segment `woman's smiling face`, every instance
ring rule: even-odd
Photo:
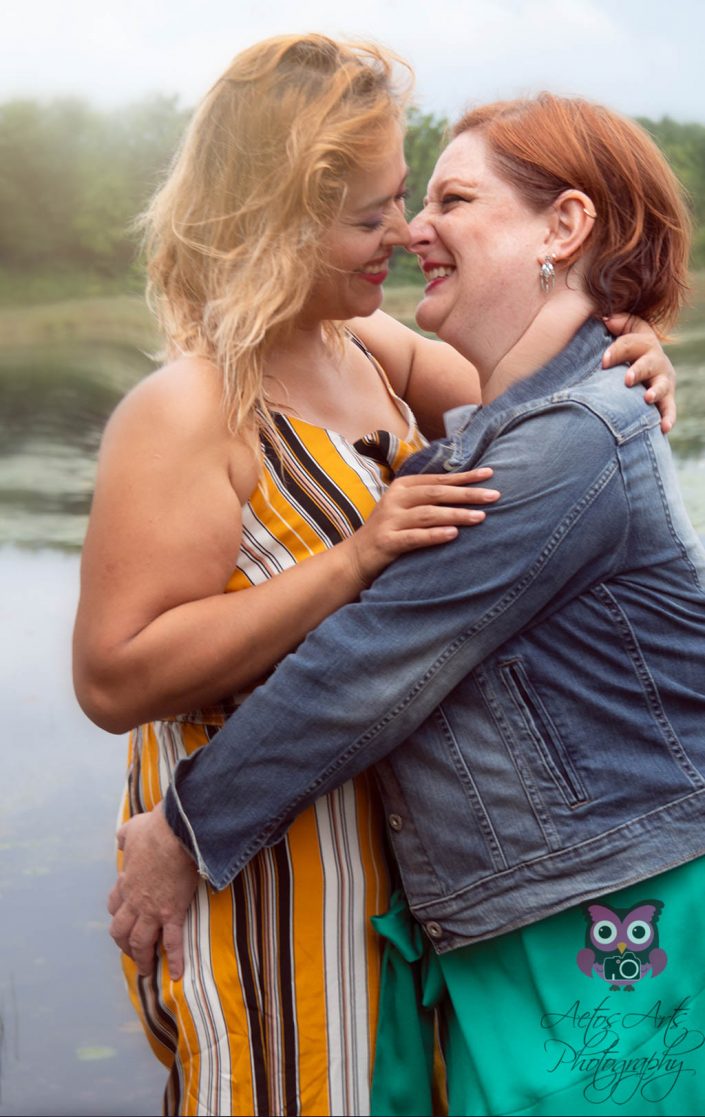
[[[323,243],[327,265],[326,274],[315,283],[308,301],[311,316],[318,320],[340,320],[369,315],[379,308],[382,302],[382,284],[387,277],[390,257],[395,246],[408,244],[409,234],[404,209],[407,169],[404,158],[402,132],[396,126],[390,138],[388,153],[371,168],[352,172],[347,179],[347,193],[344,208],[327,233]]]
[[[480,366],[486,353],[495,351],[498,344],[507,350],[528,326],[542,305],[537,267],[550,237],[548,212],[530,209],[511,184],[502,179],[491,165],[487,145],[480,131],[461,132],[442,153],[432,176],[424,210],[410,223],[411,250],[417,254],[428,283],[415,315],[420,328],[434,332]]]

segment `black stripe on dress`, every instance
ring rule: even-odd
[[[382,467],[384,480],[388,482],[394,474],[391,463],[394,459],[395,444],[399,441],[388,431],[381,430],[354,441],[353,446],[357,453],[376,462]]]
[[[296,1027],[295,980],[293,953],[292,870],[286,841],[280,841],[271,850],[276,866],[277,894],[277,907],[279,978],[281,992],[283,1063],[285,1079],[284,1088],[285,1114],[297,1114],[299,1110],[298,1048]]]
[[[245,888],[245,876],[248,872],[249,866],[234,879],[232,885],[234,897],[233,911],[235,942],[244,995],[244,1003],[248,1024],[248,1031],[250,1044],[255,1114],[259,1117],[267,1117],[269,1110],[266,1055],[262,1031],[262,1022],[257,977],[253,966],[248,929],[248,916],[250,906]]]
[[[350,527],[351,532],[363,524],[363,516],[346,495],[322,469],[295,432],[284,416],[276,415],[275,420],[280,435],[289,452],[302,469],[311,479],[312,487],[322,491],[330,500]],[[286,456],[282,457],[273,444],[266,438],[264,442],[265,455],[275,473],[285,473],[283,480],[288,497],[298,504],[312,521],[334,542],[338,542],[344,537],[320,504],[313,500],[308,490],[300,483],[292,466],[287,464]]]

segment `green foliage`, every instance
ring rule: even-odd
[[[447,119],[412,109],[408,116],[405,143],[405,152],[409,173],[407,184],[408,193],[407,212],[412,217],[422,208],[427,185],[437,158],[446,140]],[[422,277],[415,258],[402,250],[396,253],[392,264],[391,275],[394,283],[422,285]]]
[[[0,106],[0,258],[3,263],[0,294],[7,297],[6,273],[14,275],[18,293],[25,297],[35,289],[37,276],[43,277],[38,289],[56,296],[75,291],[77,277],[83,278],[82,291],[113,290],[117,281],[126,289],[134,286],[139,270],[136,260],[137,244],[129,225],[145,203],[166,168],[182,132],[187,114],[177,108],[176,99],[157,96],[121,110],[102,112],[79,100],[58,100],[45,105],[32,101],[13,101]]]
[[[658,121],[653,121],[647,118],[638,118],[638,123],[650,133],[664,153],[673,169],[687,191],[694,219],[694,234],[692,260],[694,268],[705,266],[705,126],[698,123],[678,123],[667,116]]]

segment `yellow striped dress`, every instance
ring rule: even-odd
[[[183,980],[173,984],[162,959],[153,978],[139,978],[131,959],[123,958],[129,991],[155,1054],[170,1069],[163,1103],[165,1114],[320,1115],[363,1115],[369,1113],[369,1090],[377,1012],[381,948],[369,918],[388,909],[389,883],[380,813],[371,775],[364,774],[318,801],[297,819],[282,842],[261,852],[228,888],[218,893],[201,881],[185,926],[187,964]],[[410,425],[405,439],[380,431],[352,443],[337,434],[289,416],[275,415],[281,447],[264,438],[266,484],[260,483],[244,510],[241,553],[226,590],[234,592],[256,585],[352,534],[368,516],[403,459],[425,443],[406,405],[397,400]],[[128,774],[121,818],[151,809],[162,797],[177,761],[209,741],[239,697],[222,707],[139,727],[130,736]]]

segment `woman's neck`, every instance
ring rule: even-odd
[[[265,386],[271,402],[278,406],[286,406],[288,396],[298,397],[302,391],[309,393],[314,392],[317,384],[330,386],[331,378],[335,378],[340,360],[340,354],[325,336],[323,324],[319,322],[310,328],[293,327],[267,354],[265,369]]]
[[[490,403],[505,391],[517,380],[526,378],[561,352],[582,325],[594,312],[594,307],[587,295],[579,291],[564,289],[556,292],[539,310],[529,325],[507,352],[500,356],[496,363],[485,372],[480,368],[483,404]]]

